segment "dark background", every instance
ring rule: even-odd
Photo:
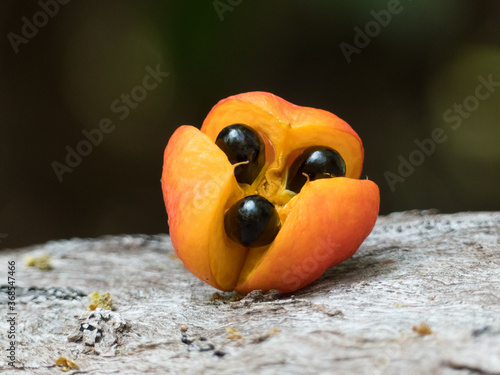
[[[73,1],[60,5],[56,14],[15,52],[8,35],[12,32],[22,37],[23,17],[29,20],[43,8],[35,1],[1,1],[0,18],[0,180],[0,247],[16,247],[54,239],[124,233],[156,233],[168,231],[160,184],[163,150],[174,129],[183,124],[200,125],[212,106],[229,95],[256,90],[270,91],[293,103],[329,110],[347,121],[361,136],[365,149],[364,173],[381,188],[381,214],[402,210],[436,208],[444,212],[471,210],[500,210],[500,87],[454,130],[442,117],[448,108],[474,94],[480,76],[500,81],[500,1],[401,0],[401,9],[348,63],[339,46],[343,41],[354,46],[355,26],[364,29],[374,18],[371,13],[388,9],[387,1],[236,1]],[[68,145],[74,148],[84,137],[81,130],[97,128],[102,118],[110,118],[117,127],[70,173],[65,173],[60,183],[51,165],[55,160],[64,164]],[[448,138],[403,182],[396,183],[392,192],[383,173],[398,173],[399,154],[406,159],[416,147],[414,141],[429,138],[435,127],[443,128]],[[121,121],[109,105],[142,83],[146,66],[158,66],[170,75]],[[225,3],[231,8],[220,15],[214,5]]]

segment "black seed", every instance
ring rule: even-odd
[[[291,165],[289,171],[287,185],[287,189],[298,193],[307,181],[305,173],[311,181],[318,179],[336,177],[345,177],[346,173],[346,167],[343,159],[338,152],[330,148],[321,146],[313,146],[303,151]]]
[[[226,234],[234,241],[248,247],[257,247],[266,245],[272,242],[280,230],[281,224],[279,216],[273,204],[266,199],[258,195],[252,195],[244,198],[235,203],[226,213],[224,220]]]
[[[216,140],[216,144],[227,156],[230,163],[233,164],[248,161],[249,163],[237,166],[234,171],[237,182],[250,184],[256,179],[265,162],[265,147],[261,138],[257,132],[245,125],[241,124],[234,124],[224,128],[219,134]]]

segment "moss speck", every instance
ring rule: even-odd
[[[433,333],[431,329],[427,324],[423,323],[421,323],[421,325],[417,327],[418,326],[413,326],[412,330],[420,335],[429,335]]]
[[[89,304],[88,309],[92,311],[99,307],[105,309],[109,310],[113,310],[114,309],[112,296],[109,292],[106,292],[100,295],[98,291],[95,291],[95,292],[91,294],[88,297],[93,301]]]
[[[70,370],[70,369],[74,369],[78,370],[80,369],[78,365],[72,360],[68,359],[64,357],[59,357],[56,361],[56,366],[61,366],[61,370],[66,372]]]
[[[32,267],[37,268],[43,271],[48,271],[53,269],[53,267],[50,261],[50,256],[46,254],[38,257],[30,256],[29,255],[25,257],[25,265],[28,267]]]

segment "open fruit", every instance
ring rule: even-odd
[[[301,288],[319,278],[325,270],[352,256],[373,228],[379,211],[379,191],[377,185],[367,179],[360,180],[364,153],[361,140],[348,124],[333,114],[319,109],[296,106],[272,94],[263,92],[251,92],[229,97],[219,102],[209,113],[200,130],[192,126],[184,125],[176,130],[165,149],[162,179],[162,188],[169,220],[170,234],[175,251],[186,267],[197,277],[218,289],[246,293],[255,290],[277,289],[281,292],[291,292]]]

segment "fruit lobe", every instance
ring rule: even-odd
[[[260,262],[245,278],[241,278],[237,290],[243,292],[260,289],[267,290],[267,285],[271,285],[282,292],[290,292],[299,289],[320,277],[325,270],[351,257],[371,231],[377,218],[372,212],[378,212],[379,193],[377,185],[368,180],[359,180],[340,178],[316,180],[306,185],[294,201],[286,222],[265,256],[261,258]]]
[[[173,134],[165,150],[162,180],[162,188],[169,218],[170,234],[177,254],[187,268],[200,279],[221,290],[235,290],[244,293],[257,289],[265,290],[277,289],[284,293],[294,291],[316,280],[326,269],[351,257],[375,225],[379,207],[379,188],[371,181],[358,179],[361,173],[364,153],[359,136],[342,120],[327,111],[294,105],[270,93],[252,92],[230,97],[219,102],[210,112],[204,122],[201,131],[191,126],[182,126]],[[224,216],[238,200],[257,194],[273,204],[281,222],[281,228],[271,243],[260,247],[243,246],[229,238],[225,230]],[[215,143],[222,130],[233,124],[244,124],[258,133],[265,146],[265,164],[254,181],[238,182],[233,171],[238,165],[231,165],[227,156]],[[339,153],[345,162],[346,177],[336,177],[307,181],[298,194],[285,188],[289,169],[298,156],[306,149],[314,146],[328,147]]]

